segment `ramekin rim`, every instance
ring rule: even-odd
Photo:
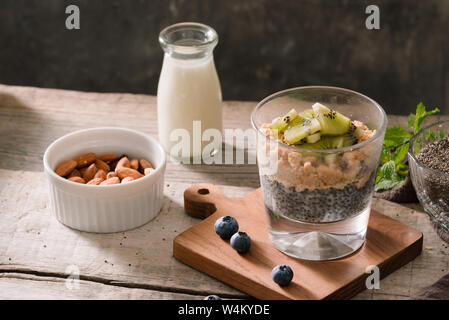
[[[150,179],[154,179],[156,175],[163,174],[166,166],[166,154],[159,142],[155,138],[150,135],[140,131],[123,127],[103,126],[105,127],[97,127],[77,130],[64,135],[53,141],[46,149],[44,153],[43,160],[44,168],[46,172],[59,181],[60,181],[74,187],[86,190],[93,188],[99,190],[100,185],[92,185],[77,183],[64,178],[56,174],[54,170],[48,165],[48,155],[55,146],[62,141],[70,137],[87,132],[91,131],[106,130],[125,131],[142,136],[148,139],[157,146],[162,156],[162,164],[155,169],[154,173],[124,184],[102,185],[101,189],[107,188],[111,189],[116,188],[124,188],[128,185],[134,185],[146,182]]]

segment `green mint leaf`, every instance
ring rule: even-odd
[[[394,160],[390,160],[379,168],[380,174],[378,171],[378,175],[376,179],[375,192],[391,189],[401,184],[405,180],[405,176],[399,175],[396,171],[396,165]]]
[[[383,177],[383,173],[381,169],[381,167],[379,167],[377,171],[376,182],[375,181],[376,185]]]
[[[407,121],[407,126],[409,129],[414,131],[416,115],[412,113],[409,116],[408,123]]]
[[[384,145],[382,145],[380,160],[382,164],[383,164],[391,160],[392,158],[391,152],[389,148]]]
[[[396,166],[394,160],[390,160],[379,168],[378,174],[376,178],[376,182],[375,189],[376,192],[391,189],[403,183],[406,177],[405,175],[401,175],[396,172]]]
[[[420,102],[417,106],[415,116],[416,114],[415,120],[421,117],[425,114],[426,110],[426,108],[422,102]],[[415,123],[416,124],[416,120]],[[415,126],[416,129],[416,125]]]
[[[397,147],[403,144],[408,142],[412,136],[407,130],[399,126],[395,126],[397,127],[387,128],[386,131],[384,139],[384,145],[388,148]]]
[[[425,136],[426,139],[429,140],[435,141],[436,139],[436,137],[433,131],[429,128],[428,130],[424,132]]]
[[[383,178],[387,179],[391,179],[395,172],[395,162],[392,160],[389,161],[381,166],[380,170],[381,170],[383,177]]]
[[[414,124],[414,132],[415,134],[420,130],[422,122],[429,116],[439,112],[440,111],[438,108],[434,108],[436,109],[430,111],[426,111],[426,108],[422,102],[420,102],[417,107],[416,112],[416,114]]]
[[[409,145],[410,144],[406,143],[397,148],[394,153],[393,158],[396,165],[399,165],[403,160],[407,154],[409,149]]]
[[[403,180],[391,180],[383,178],[375,185],[375,190],[376,192],[388,190],[400,185],[403,183]],[[405,178],[404,179],[405,181]]]

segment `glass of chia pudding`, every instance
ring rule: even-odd
[[[276,93],[262,100],[256,107],[251,116],[252,123],[257,132],[257,159],[270,239],[276,248],[290,256],[308,260],[329,260],[344,257],[354,252],[364,244],[370,211],[370,207],[383,139],[387,123],[386,114],[379,104],[366,96],[350,90],[333,87],[314,86],[293,88]]]
[[[409,160],[411,178],[419,200],[424,209],[431,219],[437,226],[438,232],[449,233],[449,130],[449,120],[434,123],[420,130],[410,141]]]

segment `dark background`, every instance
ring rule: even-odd
[[[420,101],[431,107],[437,106],[449,114],[449,0],[386,0],[380,1],[346,0],[168,0],[1,0],[0,5],[0,83],[104,92],[125,92],[155,94],[163,55],[157,39],[159,31],[168,25],[184,21],[202,22],[215,28],[219,35],[219,43],[215,51],[215,60],[222,86],[223,98],[227,100],[258,100],[278,90],[305,85],[335,85],[355,90],[374,98],[390,113],[409,114]],[[70,4],[79,5],[81,13],[81,30],[67,30],[65,26],[65,7]],[[380,7],[381,30],[367,30],[365,26],[365,7],[373,3]]]

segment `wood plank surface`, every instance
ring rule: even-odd
[[[87,300],[141,300],[139,299],[152,300],[170,299],[177,300],[194,300],[203,299],[204,296],[186,294],[160,291],[148,289],[130,288],[117,285],[110,285],[92,281],[80,280],[75,283],[73,280],[59,277],[46,276],[12,272],[0,274],[0,291],[5,293],[1,298],[6,300],[19,300],[25,298],[32,300],[57,300],[61,299],[68,300],[76,299]],[[26,295],[24,295],[24,287],[26,287]]]
[[[79,267],[82,280],[93,285],[100,284],[112,292],[119,287],[136,289],[135,297],[147,298],[152,296],[176,299],[178,293],[196,297],[214,293],[231,298],[247,298],[245,294],[183,264],[172,257],[172,241],[175,236],[199,221],[184,214],[182,192],[192,184],[206,182],[219,185],[228,196],[242,196],[260,186],[256,165],[180,165],[169,162],[167,166],[164,208],[157,218],[143,227],[128,232],[108,235],[96,235],[75,231],[61,225],[52,215],[49,209],[47,186],[42,170],[42,157],[46,147],[56,138],[78,129],[101,126],[122,126],[143,131],[156,137],[156,99],[152,96],[115,93],[105,94],[0,85],[0,299],[9,297],[11,292],[22,293],[22,298],[31,298],[36,295],[28,290],[31,279],[11,279],[3,275],[15,273],[40,278],[66,278],[65,269],[74,263]],[[449,247],[433,232],[428,218],[419,205],[403,206],[382,200],[374,199],[372,208],[424,232],[424,250],[418,258],[382,280],[380,290],[367,290],[357,295],[355,299],[404,299],[426,286],[430,285],[449,271]],[[249,115],[256,102],[223,102],[224,128],[250,128]],[[41,281],[42,298],[48,297],[72,298],[74,293],[66,292],[53,281]],[[407,117],[389,116],[389,125],[404,124]],[[95,298],[95,294],[89,294],[84,290],[75,297]],[[97,298],[108,295],[102,293]]]

